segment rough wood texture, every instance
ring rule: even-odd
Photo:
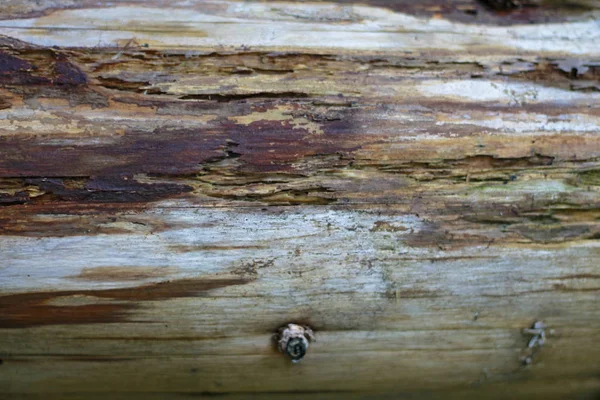
[[[0,390],[7,398],[181,398],[217,394],[227,398],[392,398],[596,398],[600,393],[600,27],[600,15],[591,9],[541,6],[499,12],[474,1],[366,1],[361,4],[199,1],[8,1],[0,9],[0,214]],[[273,346],[270,335],[287,322],[309,323],[318,337],[303,362],[292,366]],[[521,330],[542,319],[555,332],[525,367],[521,361],[528,339]]]

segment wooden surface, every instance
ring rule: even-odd
[[[0,386],[1,398],[150,399],[220,396],[227,399],[252,398],[518,398],[597,399],[600,392],[600,16],[596,10],[555,5],[499,11],[471,1],[297,3],[205,1],[8,1],[0,7]],[[272,345],[272,334],[288,321],[311,325],[317,337],[303,362],[291,364]],[[521,331],[541,319],[554,331],[527,367],[521,361],[530,338]]]

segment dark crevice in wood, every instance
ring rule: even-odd
[[[256,92],[258,93],[240,94],[222,94],[218,93],[208,94],[192,94],[179,97],[182,100],[210,100],[220,102],[242,101],[248,99],[252,99],[256,98],[261,99],[302,99],[312,97],[308,94],[299,92]]]
[[[208,196],[238,201],[259,202],[274,205],[326,205],[337,202],[337,199],[333,198],[323,197],[315,195],[317,193],[327,193],[332,192],[329,188],[317,187],[304,190],[288,189],[276,191],[265,195],[255,194],[231,195],[209,192],[206,193]]]

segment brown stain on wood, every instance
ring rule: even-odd
[[[191,191],[191,186],[166,183],[147,184],[138,182],[129,174],[120,174],[118,175],[109,175],[86,178],[28,178],[24,180],[26,184],[36,186],[40,190],[53,195],[55,199],[61,200],[85,202],[119,202],[130,203],[151,201]]]
[[[584,279],[600,279],[600,274],[584,273],[582,274],[576,274],[566,275],[558,277],[546,278],[549,280],[563,280]]]
[[[443,296],[443,294],[439,292],[429,290],[414,288],[415,289],[399,290],[388,294],[388,297],[393,297],[397,299],[410,299],[433,298],[438,298]]]
[[[12,294],[0,296],[0,329],[10,329],[50,325],[91,324],[126,322],[130,320],[131,312],[140,306],[140,302],[165,300],[177,298],[199,296],[212,290],[237,285],[242,285],[252,281],[248,279],[232,278],[220,278],[216,279],[184,279],[150,284],[127,288],[122,288],[91,290],[70,290],[62,291]],[[52,300],[60,297],[77,296],[81,295],[91,297],[114,300],[115,303],[92,304],[69,306],[48,305]]]
[[[135,233],[144,233],[149,234],[166,231],[172,229],[181,229],[191,227],[203,227],[212,226],[211,223],[201,224],[192,224],[188,222],[168,222],[144,213],[149,208],[147,203],[137,203],[124,205],[120,203],[86,203],[65,201],[57,203],[51,202],[30,204],[25,207],[0,207],[0,235],[40,237],[60,237],[78,235],[121,235]]]
[[[403,232],[409,230],[405,227],[401,226],[390,223],[386,221],[375,221],[374,225],[371,229],[371,232],[382,232],[380,231],[389,232]]]
[[[265,245],[172,245],[168,248],[175,252],[185,253],[190,252],[215,251],[225,251],[265,249],[269,247]]]
[[[564,284],[553,284],[552,288],[523,291],[511,293],[499,294],[482,294],[483,297],[494,298],[504,298],[515,297],[547,293],[587,293],[600,292],[600,287],[575,288],[569,287]]]
[[[165,277],[175,273],[179,270],[174,267],[131,267],[106,266],[102,267],[85,268],[77,275],[71,277],[71,279],[79,280],[100,282],[123,281],[133,281]]]
[[[73,337],[77,340],[102,341],[120,341],[129,340],[152,341],[164,342],[181,341],[188,341],[192,342],[197,341],[209,341],[217,339],[226,339],[229,337],[227,336],[210,335],[212,336],[170,336],[166,337],[148,336],[107,336],[95,337],[89,336]]]
[[[33,299],[34,295],[27,299],[22,299],[23,303],[19,304],[9,304],[3,302],[11,300],[4,297],[0,300],[0,309],[3,313],[0,317],[0,329],[14,329],[38,326],[53,325],[88,324],[96,324],[122,322],[127,321],[129,312],[137,307],[132,304],[95,304],[76,306],[52,306],[44,305],[43,301],[51,298],[41,299],[38,303]]]
[[[108,357],[89,355],[91,356],[79,355],[77,356],[68,356],[61,358],[65,361],[82,362],[89,363],[87,362],[104,363],[118,363],[137,360],[137,358],[129,357]]]

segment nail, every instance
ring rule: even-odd
[[[314,341],[315,339],[312,329],[309,327],[290,323],[278,329],[278,335],[277,342],[280,351],[284,353],[294,362],[298,362],[305,356],[309,346],[309,341]]]

